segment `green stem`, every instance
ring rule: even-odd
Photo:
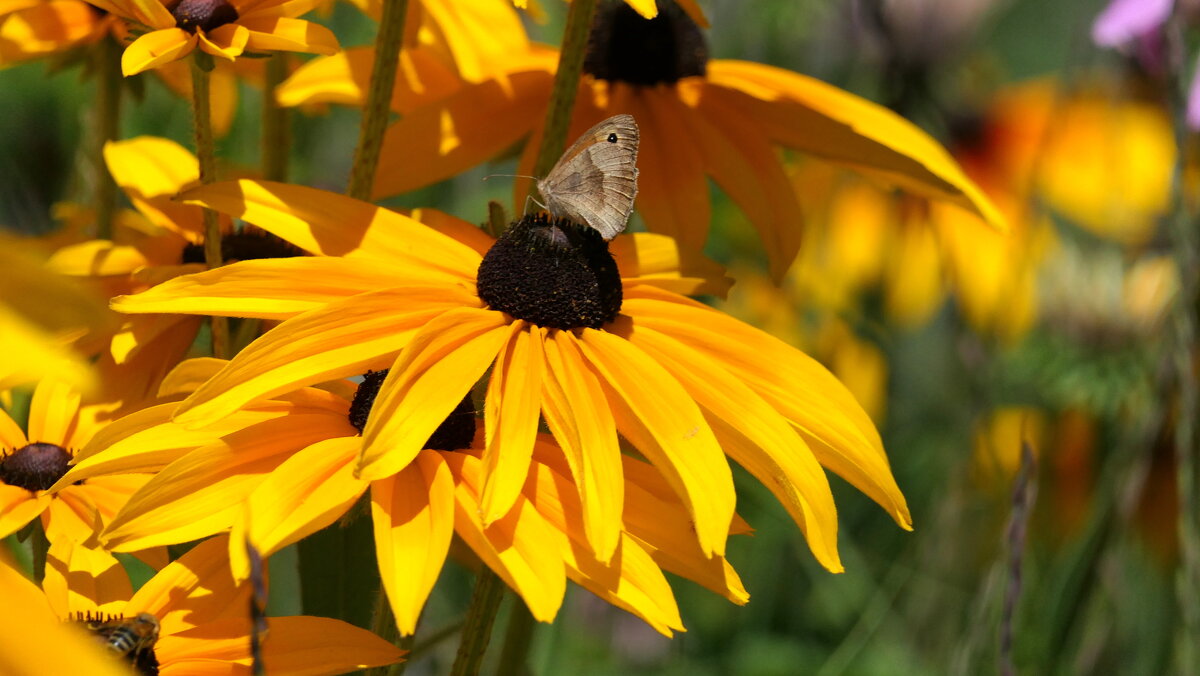
[[[505,635],[504,643],[496,672],[496,676],[521,676],[527,672],[526,665],[531,644],[535,621],[525,604],[518,599],[513,605]]]
[[[378,636],[407,652],[411,650],[414,636],[400,636],[389,601],[382,583],[376,596],[376,602],[372,617],[371,631]],[[368,676],[398,676],[403,673],[408,663],[406,655],[406,660],[396,664],[373,668],[367,671]]]
[[[191,70],[193,89],[193,115],[196,151],[199,164],[200,181],[203,185],[216,181],[215,155],[211,117],[210,72],[213,66],[212,57],[197,49],[191,62]],[[223,266],[220,229],[216,212],[204,208],[203,213],[205,232],[204,244],[205,260],[210,270]],[[211,320],[213,356],[220,358],[231,358],[229,326],[226,318],[213,316]]]
[[[46,563],[50,544],[44,530],[39,518],[37,523],[35,523],[29,538],[32,555],[32,569],[34,582],[40,586],[44,579]]]
[[[262,175],[265,180],[283,182],[287,181],[290,140],[290,121],[289,110],[278,105],[275,96],[275,89],[287,76],[289,55],[285,52],[277,52],[267,60],[262,107]]]
[[[370,200],[384,135],[387,125],[407,13],[408,0],[384,0],[382,17],[375,44],[375,57],[367,99],[364,106],[359,138],[354,157],[346,194],[355,199]]]
[[[504,596],[505,586],[498,576],[485,565],[481,565],[471,602],[463,628],[462,637],[458,652],[450,673],[454,676],[473,676],[478,674],[489,642],[494,621],[500,603]]]
[[[96,148],[93,156],[95,163],[95,200],[97,237],[101,239],[111,239],[113,230],[113,219],[116,209],[116,186],[104,159],[103,151],[106,144],[119,138],[119,129],[122,77],[120,62],[120,49],[115,40],[106,38],[97,42],[95,47],[97,67],[96,126]]]
[[[558,66],[546,115],[542,140],[533,172],[533,176],[545,176],[563,152],[585,58],[588,39],[596,7],[596,0],[572,0],[567,18]]]

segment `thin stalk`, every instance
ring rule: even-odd
[[[378,636],[391,643],[407,653],[411,650],[414,636],[401,636],[394,620],[394,615],[383,585],[381,583],[376,599],[376,603],[372,617],[371,631]],[[400,676],[406,668],[408,663],[406,655],[406,660],[396,664],[373,668],[367,671],[367,676]]]
[[[37,523],[35,523],[29,537],[32,555],[32,568],[34,582],[40,586],[44,579],[46,563],[50,544],[44,530],[39,518]]]
[[[120,49],[115,40],[106,38],[97,42],[95,46],[97,69],[96,124],[96,146],[93,156],[95,166],[94,199],[98,239],[111,239],[113,230],[113,219],[116,209],[116,186],[104,160],[103,150],[106,143],[119,139],[122,76],[120,62]]]
[[[512,608],[502,650],[496,672],[496,676],[521,676],[527,672],[526,666],[534,628],[535,620],[525,604],[517,599]]]
[[[403,36],[408,4],[408,0],[384,0],[382,17],[375,44],[375,57],[367,100],[364,106],[359,138],[354,157],[346,194],[354,199],[370,200],[381,148],[388,119]]]
[[[588,39],[596,7],[596,0],[573,0],[570,4],[558,65],[547,111],[542,140],[534,167],[533,176],[543,176],[548,173],[563,151],[585,59]]]
[[[290,111],[286,108],[279,106],[275,97],[275,89],[287,76],[289,56],[286,52],[277,52],[266,61],[266,68],[262,109],[262,175],[265,180],[287,182],[290,142]]]
[[[485,565],[481,566],[463,628],[461,641],[455,661],[450,672],[452,676],[474,676],[479,673],[490,638],[493,625],[500,603],[504,596],[505,586],[498,576]]]
[[[215,156],[211,116],[210,73],[213,66],[212,57],[197,49],[191,62],[191,70],[193,89],[193,115],[196,152],[199,163],[200,180],[203,185],[216,181]],[[221,235],[216,212],[204,208],[203,213],[205,232],[204,247],[205,259],[209,269],[215,269],[222,266]],[[212,351],[216,358],[231,358],[229,325],[226,318],[213,316],[211,320],[212,338]]]

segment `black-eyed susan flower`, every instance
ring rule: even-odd
[[[155,628],[127,654],[137,674],[182,675],[201,673],[250,673],[251,653],[250,583],[236,584],[229,572],[226,537],[218,537],[199,544],[160,571],[135,592],[122,566],[110,553],[65,540],[51,544],[43,587],[47,601],[60,620],[87,626],[137,618]],[[335,674],[401,661],[402,651],[367,631],[335,619],[307,616],[267,617],[267,630],[262,636],[262,660],[267,673]]]
[[[183,0],[167,4],[159,0],[94,0],[92,4],[131,23],[134,27],[147,31],[128,45],[122,55],[122,70],[127,77],[184,57],[198,47],[204,52],[231,62],[245,52],[292,51],[333,55],[339,48],[336,36],[321,25],[295,18],[313,8],[313,0]]]
[[[700,250],[705,242],[711,217],[710,178],[741,208],[762,239],[775,278],[780,278],[798,252],[801,235],[801,210],[777,152],[779,148],[793,149],[899,186],[918,195],[960,205],[999,226],[1003,218],[940,145],[914,125],[886,109],[810,77],[778,68],[744,61],[710,60],[704,35],[689,15],[673,3],[661,3],[658,18],[648,21],[622,2],[607,2],[597,12],[569,136],[573,137],[598,121],[619,112],[633,114],[641,129],[638,210],[651,230],[674,236],[684,248]],[[533,61],[528,54],[515,54],[507,71],[411,112],[389,129],[375,183],[377,198],[402,193],[454,175],[501,153],[528,135],[517,174],[532,171],[556,67],[554,60]],[[529,184],[518,180],[515,193],[522,204]]]
[[[81,394],[59,381],[42,380],[33,393],[26,430],[22,430],[5,411],[0,410],[0,445],[3,449],[3,457],[0,461],[0,536],[12,534],[38,517],[51,543],[64,538],[85,541],[94,535],[98,522],[105,523],[122,507],[127,499],[151,477],[147,474],[123,473],[74,484],[54,493],[48,491],[66,472],[75,452],[82,448],[103,426],[94,416],[93,406],[81,405]],[[91,403],[104,410],[104,399]]]
[[[0,616],[0,672],[16,676],[31,676],[47,673],[89,674],[96,676],[128,676],[129,672],[122,664],[112,659],[107,650],[79,625],[63,621],[54,613],[41,589],[25,577],[5,559],[0,559],[0,593],[11,611]]]
[[[722,557],[705,558],[687,529],[688,514],[661,476],[644,462],[624,457],[627,494],[619,557],[607,564],[596,560],[583,533],[579,501],[561,452],[547,434],[537,437],[529,478],[509,514],[485,528],[479,515],[484,439],[470,400],[466,398],[430,437],[418,459],[402,472],[373,482],[353,476],[361,445],[360,433],[384,374],[372,371],[357,390],[346,381],[298,390],[284,399],[257,402],[212,425],[189,432],[167,420],[173,405],[158,406],[114,425],[112,432],[81,451],[79,463],[61,484],[134,466],[155,468],[157,476],[110,525],[101,540],[115,551],[190,540],[232,528],[230,554],[236,579],[248,577],[247,544],[264,557],[340,519],[362,494],[370,490],[378,566],[401,632],[411,634],[450,549],[450,535],[456,533],[478,557],[523,598],[536,618],[550,621],[558,611],[567,578],[640,617],[664,635],[682,627],[674,597],[660,569],[666,569],[704,585],[740,604],[748,598],[735,572]],[[168,389],[195,387],[223,365],[218,359],[186,362],[163,385]],[[739,520],[734,531],[746,530]]]
[[[128,313],[183,312],[283,319],[183,402],[174,419],[186,425],[202,425],[230,415],[246,404],[339,376],[390,367],[363,433],[363,446],[355,471],[360,478],[379,481],[405,470],[420,454],[428,437],[491,367],[485,404],[486,447],[482,457],[481,520],[489,526],[511,511],[528,475],[539,418],[543,416],[563,452],[581,501],[586,539],[600,561],[610,561],[619,543],[623,489],[618,432],[657,468],[689,513],[699,548],[707,555],[722,554],[733,515],[734,494],[727,453],[773,491],[805,533],[816,558],[832,571],[842,569],[836,549],[836,515],[823,464],[880,503],[903,528],[910,518],[875,428],[855,400],[827,370],[786,344],[679,294],[713,287],[674,271],[657,280],[646,266],[662,264],[662,256],[641,253],[644,236],[623,237],[615,260],[594,231],[540,216],[524,217],[497,242],[472,226],[444,219],[437,227],[456,234],[454,239],[385,209],[314,189],[241,180],[186,192],[185,199],[247,220],[321,256],[277,261],[248,261],[172,280],[141,294],[114,299],[114,308]]]

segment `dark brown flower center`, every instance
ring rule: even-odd
[[[206,32],[211,31],[221,26],[237,20],[239,15],[236,9],[225,0],[182,0],[171,10],[179,28],[194,33],[198,28]]]
[[[6,454],[0,462],[0,480],[7,484],[33,491],[46,490],[56,483],[66,472],[72,455],[65,449],[55,444],[36,442]]]
[[[471,447],[476,433],[476,411],[469,392],[433,433],[423,448],[445,451],[454,451]],[[363,377],[363,382],[359,385],[349,412],[349,421],[361,433],[365,427],[377,394],[389,371],[385,369],[380,371],[368,371]]]
[[[658,0],[659,15],[648,21],[621,0],[603,0],[597,10],[590,35],[584,71],[599,79],[641,85],[672,84],[685,77],[704,75],[709,57],[708,47],[702,31],[690,17],[672,0]]]
[[[619,271],[605,241],[595,229],[577,224],[567,219],[554,219],[540,212],[522,218],[507,229],[487,253],[478,270],[477,285],[479,295],[491,308],[544,327],[557,329],[598,328],[615,318],[620,311],[623,295]]]

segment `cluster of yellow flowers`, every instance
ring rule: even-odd
[[[685,628],[665,572],[688,579],[739,605],[750,598],[726,554],[728,537],[752,531],[737,513],[732,460],[777,497],[824,569],[842,571],[829,470],[865,494],[906,530],[912,521],[876,428],[885,405],[886,360],[839,319],[857,296],[885,279],[886,307],[902,325],[925,323],[953,287],[969,324],[1007,340],[1023,334],[1035,318],[1034,276],[1056,244],[1042,217],[1024,211],[1034,187],[1107,236],[1143,239],[1167,189],[1126,197],[1125,223],[1087,213],[1123,179],[1094,148],[1094,134],[1140,134],[1141,164],[1117,168],[1140,176],[1172,164],[1154,114],[1131,105],[1114,121],[1084,96],[1071,105],[1069,122],[1052,118],[1052,84],[1035,84],[996,100],[988,145],[963,146],[956,159],[927,133],[886,108],[799,73],[747,61],[711,59],[705,42],[706,17],[694,2],[572,0],[562,51],[529,40],[519,12],[546,9],[507,0],[355,0],[381,26],[375,46],[344,49],[328,27],[298,17],[324,4],[314,0],[21,0],[0,6],[0,66],[87,50],[102,102],[121,99],[121,78],[152,70],[193,103],[197,150],[157,137],[105,138],[94,204],[59,206],[64,229],[49,239],[0,241],[0,380],[7,411],[0,409],[0,534],[29,541],[40,592],[0,559],[0,590],[30,611],[0,630],[0,672],[63,673],[200,673],[221,662],[233,673],[335,673],[399,662],[404,650],[345,621],[309,616],[261,618],[265,560],[287,547],[369,510],[375,551],[346,553],[343,560],[377,569],[383,601],[400,636],[413,635],[448,556],[503,582],[542,623],[555,620],[570,580],[668,636]],[[645,230],[603,241],[583,223],[469,213],[388,209],[372,203],[437,183],[519,147],[519,174],[543,173],[566,141],[618,112],[633,115],[640,129],[636,209]],[[264,173],[237,179],[215,158],[212,141],[232,120],[239,78],[263,83],[272,113],[329,104],[362,106],[365,120],[347,195],[286,182],[286,134],[265,143]],[[709,260],[710,180],[738,207],[767,257],[770,281]],[[1053,134],[1070,166],[1019,157],[1060,122],[1071,134]],[[822,331],[795,334],[805,308],[826,312]],[[125,569],[140,565],[158,571],[135,592]],[[519,211],[531,186],[517,180],[512,202]],[[323,55],[297,67],[281,51]],[[1169,273],[1150,283],[1161,300]],[[720,310],[687,296],[715,297]],[[113,184],[133,208],[119,209]]]

